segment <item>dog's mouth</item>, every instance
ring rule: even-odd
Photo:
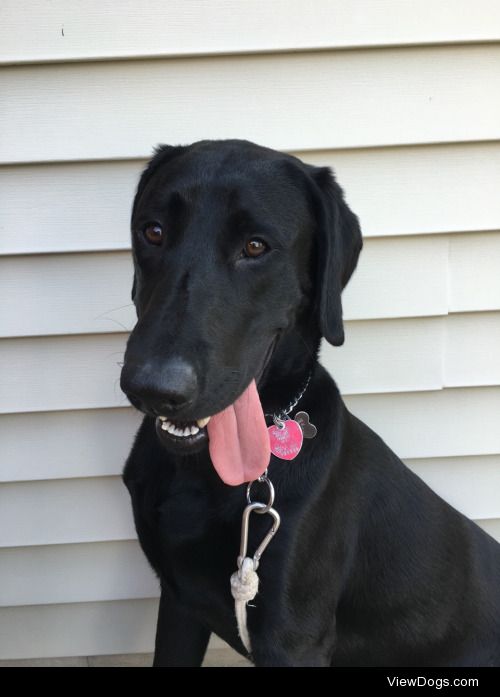
[[[256,479],[263,474],[269,464],[270,454],[269,436],[255,380],[255,378],[235,401],[220,412],[210,417],[191,422],[174,422],[168,418],[158,417],[156,421],[156,430],[161,442],[167,449],[183,455],[201,450],[207,441],[211,461],[220,478],[227,484],[234,486]]]
[[[271,358],[277,340],[277,336],[271,343],[265,354],[256,376],[234,402],[216,414],[192,421],[174,420],[167,416],[158,416],[156,420],[156,430],[159,440],[166,449],[181,455],[191,454],[203,450],[207,444],[212,462],[221,479],[227,484],[236,485],[255,479],[263,473],[269,464],[270,455],[269,438],[265,419],[257,388],[257,384],[263,376]]]
[[[156,431],[161,443],[170,450],[179,454],[189,454],[200,451],[208,444],[209,439],[208,426],[211,416],[196,420],[175,420],[166,416],[158,416],[156,419]],[[255,381],[258,386],[264,376],[269,365],[279,337],[279,334],[274,337],[265,353],[260,367],[256,374]]]
[[[208,443],[208,433],[207,426],[211,417],[207,417],[193,421],[175,421],[165,416],[159,416],[156,420],[156,431],[161,443],[169,449],[179,453],[186,454],[199,451]]]

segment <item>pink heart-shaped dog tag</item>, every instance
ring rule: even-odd
[[[295,421],[290,419],[282,422],[282,427],[275,425],[268,427],[270,442],[270,448],[272,453],[278,458],[286,460],[292,460],[298,455],[301,449],[303,441],[303,433],[299,424]]]

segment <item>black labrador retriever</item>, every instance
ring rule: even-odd
[[[246,610],[253,662],[259,666],[500,666],[500,544],[446,503],[408,469],[374,432],[346,410],[333,379],[317,361],[321,336],[335,346],[343,343],[341,292],[355,269],[362,244],[359,226],[329,168],[306,165],[294,157],[244,141],[202,141],[189,146],[160,146],[141,177],[133,205],[132,228],[135,276],[132,294],[139,319],[128,341],[120,385],[133,405],[145,414],[123,474],[130,493],[140,544],[162,583],[154,665],[159,666],[200,666],[212,631],[243,655],[248,655],[238,634],[229,580],[236,568],[243,510],[247,504],[245,483],[262,475],[270,458],[268,474],[276,490],[275,507],[281,515],[281,526],[259,564],[260,592]],[[272,522],[267,514],[250,516],[249,555],[258,547]],[[294,429],[296,411],[307,412],[318,433],[304,442]],[[266,483],[252,487],[251,496],[266,504]],[[274,437],[286,432],[290,441],[270,443],[274,420]]]

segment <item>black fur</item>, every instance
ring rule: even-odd
[[[229,580],[236,567],[245,488],[224,485],[212,467],[206,447],[189,454],[167,451],[156,434],[154,415],[171,402],[161,399],[175,384],[178,395],[188,366],[189,399],[175,405],[175,417],[192,420],[213,414],[230,405],[256,376],[265,412],[278,411],[291,401],[312,369],[312,380],[298,408],[308,412],[319,433],[291,463],[272,458],[269,470],[283,523],[259,565],[260,591],[247,615],[255,665],[261,666],[500,666],[500,544],[438,497],[365,425],[348,412],[331,377],[316,360],[321,336],[337,346],[343,342],[341,291],[354,270],[361,247],[359,226],[329,168],[313,168],[289,156],[242,141],[205,141],[186,147],[160,147],[140,179],[132,220],[138,322],[129,340],[121,386],[146,414],[125,468],[124,480],[131,494],[139,542],[160,579],[162,590],[154,665],[200,666],[211,631],[245,654],[237,632]],[[265,239],[271,251],[256,259],[240,258],[239,251],[252,236]],[[161,247],[148,246],[143,237],[144,224],[161,222],[167,234]],[[249,550],[261,541],[271,522],[268,516],[252,517]],[[271,346],[271,359],[263,365]]]

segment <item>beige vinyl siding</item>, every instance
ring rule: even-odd
[[[472,311],[500,310],[500,275],[497,268],[500,255],[500,232],[422,236],[365,239],[363,261],[344,293],[344,318],[350,320],[433,316]],[[16,303],[5,303],[0,309],[0,337],[14,337],[53,335],[119,333],[130,329],[135,322],[135,309],[129,297],[132,272],[132,262],[128,251],[107,253],[25,255],[0,257],[0,293],[2,297],[16,298]],[[20,303],[24,308],[22,315],[18,310]]]
[[[0,417],[0,436],[2,443],[2,482],[8,482],[109,476],[119,474],[131,445],[132,437],[140,422],[140,417],[130,407],[76,410],[10,413]],[[346,395],[345,399],[349,408],[374,428],[402,458],[427,458],[469,455],[488,455],[500,452],[500,430],[496,427],[500,410],[500,386],[490,387],[442,389],[431,391]],[[44,445],[44,458],[32,458],[42,440]],[[457,424],[467,424],[467,428],[457,429]]]
[[[1,481],[39,480],[80,477],[96,477],[119,474],[132,445],[133,437],[140,423],[140,414],[129,408],[86,409],[57,411],[45,411],[10,413],[0,417],[0,437],[3,455],[2,462]],[[42,441],[44,445],[44,458],[33,458]]]
[[[158,605],[157,599],[129,599],[104,602],[81,602],[66,604],[31,605],[0,608],[0,654],[4,658],[21,658],[59,656],[74,656],[121,653],[144,653],[152,650]]]
[[[6,304],[0,308],[0,335],[5,337],[124,332],[135,324],[135,309],[129,297],[132,272],[130,252],[101,253],[49,254],[41,257],[24,255],[0,258],[0,295],[17,298],[17,304]],[[447,294],[447,279],[449,247],[454,241],[441,236],[422,238],[369,239],[365,242],[362,266],[346,290],[344,298],[344,316],[347,320],[411,316],[442,315],[448,313]],[[500,291],[494,297],[485,292],[474,302],[474,292],[464,298],[467,309],[494,309],[493,302],[500,310]],[[492,234],[483,239],[483,253],[485,257],[500,250],[500,234]],[[460,242],[461,266],[468,261],[467,250],[476,250],[475,234]],[[484,283],[500,287],[494,264],[490,263]],[[18,312],[18,304],[23,303],[24,314]],[[67,289],[63,296],[60,291],[61,286]],[[460,297],[456,302],[457,310],[460,306]],[[130,301],[124,305],[124,298]]]
[[[237,53],[391,45],[495,41],[500,33],[500,10],[496,0],[453,0],[453,4],[432,0],[407,1],[393,0],[314,0],[313,4],[297,0],[246,0],[238,2],[237,11],[233,0],[144,0],[139,4],[134,0],[112,0],[104,3],[97,0],[86,0],[84,13],[78,0],[32,0],[21,4],[13,0],[3,0],[2,8],[5,36],[0,53],[0,62],[8,63],[91,60],[118,58]]]
[[[138,599],[158,596],[158,581],[151,573],[150,568],[137,541],[133,539],[98,542],[64,543],[11,547],[2,549],[0,571],[0,598],[2,606],[16,606],[45,604]],[[34,585],[32,579],[36,576],[39,582]],[[121,572],[125,568],[131,571],[126,574]]]
[[[25,482],[2,484],[2,509],[0,513],[2,553],[12,547],[28,547],[34,545],[65,545],[80,543],[130,540],[134,538],[134,528],[127,494],[119,477],[94,478]],[[420,466],[419,461],[412,461],[412,467],[420,476],[427,474],[430,482],[437,481],[441,494],[446,496],[448,491],[443,481],[446,471],[450,478],[450,495],[456,505],[470,517],[480,520],[500,517],[500,506],[498,502],[498,456],[467,458],[449,458],[433,461],[426,458]],[[31,514],[28,521],[24,511],[26,506],[30,506]],[[133,569],[127,569],[127,574],[134,574]],[[118,587],[125,582],[117,581]]]
[[[500,382],[499,363],[490,343],[500,340],[500,312],[433,317],[345,322],[347,342],[341,348],[323,345],[323,363],[331,370],[344,394],[375,393],[440,389],[444,387],[495,385]],[[1,361],[10,368],[3,377],[0,398],[0,413],[32,411],[113,407],[125,406],[127,402],[119,387],[119,378],[127,334],[77,335],[4,339],[0,346]]]
[[[312,53],[264,54],[248,56],[161,59],[152,61],[128,61],[4,67],[2,85],[3,108],[0,113],[0,158],[5,162],[68,160],[144,157],[154,143],[169,138],[170,142],[186,142],[196,133],[208,139],[243,137],[278,149],[301,150],[498,139],[500,135],[500,104],[490,96],[500,91],[500,44],[485,45],[394,48]]]
[[[78,531],[73,530],[69,542],[61,536],[62,511],[58,512],[59,519],[55,524],[45,521],[46,538],[36,546],[30,535],[27,544],[23,544],[26,538],[20,533],[1,541],[4,546],[0,554],[0,602],[2,606],[14,605],[101,601],[158,596],[158,582],[151,572],[137,542],[130,533],[128,506],[125,501],[122,529],[113,531],[107,527],[105,541],[95,542],[95,528],[89,527],[89,521],[80,517]],[[500,516],[498,493],[500,485],[500,455],[485,456],[406,459],[407,465],[430,484],[432,488],[471,518],[488,520]],[[13,502],[4,517],[13,515],[12,510],[24,498],[23,487],[11,488]],[[65,495],[74,506],[74,493],[80,494],[79,482],[75,481],[72,488],[63,483]],[[42,487],[54,499],[62,484],[44,482]],[[109,488],[114,488],[121,496],[121,486],[116,476],[103,483]],[[33,492],[35,502],[47,500],[34,483]],[[114,505],[107,500],[96,508]],[[39,580],[35,585],[32,581],[34,576]],[[128,573],[121,573],[126,568]]]
[[[362,221],[364,237],[401,236],[457,232],[500,231],[500,198],[498,194],[498,173],[500,169],[500,142],[455,144],[305,152],[296,152],[298,156],[313,164],[333,166],[352,206]],[[134,188],[145,160],[131,161],[60,163],[0,167],[0,204],[4,234],[0,235],[0,254],[20,254],[129,249],[129,217]],[[168,131],[166,127],[159,140],[167,140]],[[7,233],[21,228],[23,235]]]
[[[442,389],[428,392],[347,395],[345,400],[349,409],[368,424],[375,431],[403,458],[425,458],[499,453],[500,431],[496,426],[500,409],[500,387]]]
[[[87,478],[78,479],[65,479],[48,481],[16,482],[2,484],[2,504],[0,508],[0,544],[5,547],[16,546],[58,544],[73,542],[83,542],[130,539],[134,537],[134,530],[131,511],[128,502],[128,493],[117,477]],[[31,512],[29,517],[24,514],[27,506]]]
[[[365,245],[358,270],[344,297],[347,341],[340,350],[324,345],[322,358],[340,385],[349,408],[373,428],[436,491],[500,540],[500,372],[497,349],[500,338],[500,7],[494,0],[377,0],[271,0],[207,0],[126,2],[5,0],[0,5],[0,279],[0,557],[0,659],[150,652],[153,646],[158,587],[135,538],[130,502],[119,476],[140,419],[119,390],[119,374],[126,337],[136,318],[130,299],[131,271],[128,219],[136,180],[154,144],[240,136],[297,154],[309,162],[332,166],[363,226]]]

